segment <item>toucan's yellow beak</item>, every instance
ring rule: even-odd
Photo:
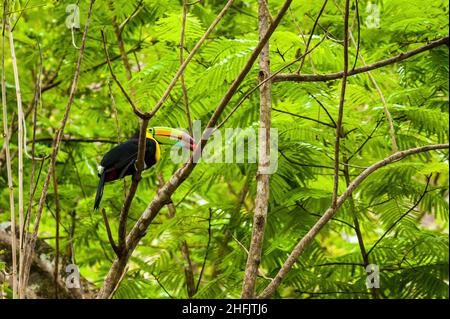
[[[154,127],[154,133],[153,138],[161,144],[166,144],[179,146],[189,150],[194,151],[196,147],[194,140],[190,135],[181,130],[167,127]]]

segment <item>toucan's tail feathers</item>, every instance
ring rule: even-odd
[[[105,174],[103,171],[102,174],[101,173],[100,178],[97,190],[94,206],[94,210],[96,210],[98,209],[102,198],[105,181]]]

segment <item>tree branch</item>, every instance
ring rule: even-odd
[[[361,183],[371,174],[380,168],[387,165],[400,160],[410,155],[426,152],[433,150],[448,149],[450,144],[438,144],[434,145],[430,145],[397,152],[386,158],[372,165],[355,178],[350,184],[342,195],[338,198],[336,207],[331,206],[300,241],[293,250],[273,280],[257,298],[270,298],[275,292],[308,244],[310,243],[323,227],[333,216],[346,200]]]
[[[7,1],[3,0],[2,47],[1,55],[2,71],[2,76],[1,80],[2,94],[3,134],[6,162],[8,183],[9,197],[10,211],[11,233],[12,274],[13,285],[12,283],[13,293],[12,295],[13,299],[17,298],[18,287],[17,276],[17,247],[16,224],[15,219],[14,196],[11,156],[9,144],[10,144],[10,134],[8,126],[7,115],[6,86],[5,61],[5,36],[7,13]]]
[[[109,71],[111,76],[120,89],[123,94],[129,103],[132,107],[133,111],[140,119],[149,118],[149,114],[138,109],[138,108],[133,101],[126,91],[125,89],[117,78],[112,68],[110,59],[106,44],[107,43],[105,34],[104,33],[102,29],[101,32],[102,40],[104,52],[106,58]]]
[[[421,53],[443,45],[449,45],[449,38],[448,36],[432,42],[428,44],[407,52],[401,53],[393,57],[362,67],[351,70],[348,72],[348,76],[351,76],[362,73],[389,65],[404,60]],[[339,79],[344,76],[344,72],[334,72],[336,73],[322,74],[305,74],[301,75],[295,74],[279,74],[273,78],[273,82],[293,81],[294,82],[312,82],[329,81]]]
[[[347,81],[348,65],[348,36],[349,32],[348,28],[349,12],[349,0],[346,0],[345,4],[344,25],[344,66],[342,82],[339,105],[338,117],[336,125],[336,136],[334,152],[334,176],[333,183],[332,206],[336,208],[336,203],[338,195],[339,175],[339,167],[340,145],[340,139],[342,131],[343,113],[345,98],[345,94]]]
[[[202,45],[206,39],[223,17],[228,9],[230,8],[234,0],[228,0],[221,12],[220,12],[200,39],[186,58],[176,73],[171,81],[160,99],[156,104],[149,114],[150,118],[154,116],[164,103],[168,97],[171,91],[175,85],[178,79],[184,71],[188,64],[199,49]]]
[[[189,248],[186,240],[183,240],[181,244],[181,250],[185,263],[184,268],[185,272],[186,282],[188,297],[190,298],[195,294],[196,290],[194,278],[193,269],[192,263],[190,257]]]
[[[109,222],[104,208],[102,208],[101,211],[107,233],[108,239],[113,250],[116,254],[118,256],[120,256],[120,252],[116,244],[112,235],[112,234]]]
[[[398,223],[412,211],[416,208],[428,192],[428,188],[430,183],[431,175],[431,173],[427,178],[427,182],[424,191],[414,205],[398,218],[383,234],[375,243],[369,250],[366,255],[369,255],[374,249],[384,238]]]
[[[250,57],[219,103],[208,124],[203,133],[202,139],[189,160],[182,168],[178,169],[165,185],[161,189],[153,199],[134,226],[127,237],[127,253],[125,257],[120,259],[116,259],[112,265],[103,285],[96,298],[107,298],[112,290],[116,286],[121,275],[125,269],[128,260],[140,240],[145,234],[147,229],[160,210],[170,197],[176,190],[192,172],[205,144],[207,143],[210,129],[216,124],[219,118],[244,79],[252,67],[263,47],[275,30],[292,2],[292,0],[286,0],[267,32],[254,49]]]
[[[12,67],[13,65],[13,71],[17,104],[17,109],[18,137],[17,135],[18,143],[18,204],[19,226],[19,243],[22,243],[24,236],[23,230],[24,220],[24,202],[23,179],[23,165],[24,143],[24,122],[25,122],[23,110],[18,67],[15,52],[15,48],[12,30],[7,24],[6,27],[8,30]],[[22,285],[21,284],[22,278],[21,274],[22,270],[20,266],[24,257],[23,248],[21,245],[19,248],[19,291],[19,298],[23,299],[25,296],[26,287],[21,289]]]
[[[305,116],[304,116],[286,111],[278,109],[272,107],[272,111],[273,110],[277,112],[287,114],[296,117],[311,121],[315,122],[319,124],[327,126],[333,128],[335,128],[336,127],[332,124],[327,123],[316,119]]]
[[[189,103],[187,92],[184,75],[183,71],[180,76],[181,85],[183,96],[184,103],[186,114],[188,125],[190,135],[193,136],[193,129],[191,116],[190,112]],[[183,55],[184,46],[185,38],[185,33],[187,14],[188,8],[188,4],[187,0],[184,0],[183,10],[182,27],[181,31],[180,50],[180,65],[183,65],[184,60]]]
[[[314,32],[317,26],[319,20],[325,8],[328,1],[329,0],[325,0],[315,20],[311,31],[306,44],[305,51],[306,52],[308,51],[310,43],[314,34]],[[302,59],[300,64],[297,70],[296,69],[296,74],[300,74],[300,72],[304,64],[305,59],[305,55]]]
[[[202,265],[198,280],[195,289],[195,293],[197,293],[203,276],[209,251],[211,241],[212,237],[211,221],[212,217],[212,210],[213,209],[209,208],[208,228],[208,240],[207,242],[205,254]]]

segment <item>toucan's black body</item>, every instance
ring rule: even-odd
[[[103,193],[104,183],[120,179],[128,175],[133,175],[136,171],[135,165],[137,158],[139,138],[133,138],[116,146],[106,153],[100,164],[98,175],[100,178],[94,205],[94,209],[98,210]],[[145,163],[144,170],[149,168],[157,162],[156,154],[157,142],[153,139],[146,138]]]
[[[131,139],[112,148],[103,158],[98,168],[98,176],[100,177],[94,205],[94,209],[98,209],[103,194],[104,184],[108,182],[123,178],[124,176],[136,174],[136,169],[135,164],[137,160],[139,140],[139,133],[136,133]],[[194,139],[183,131],[181,130],[168,127],[147,127],[145,134],[146,146],[144,160],[144,170],[153,166],[160,158],[160,145],[170,145],[184,148],[191,151],[195,151],[196,145]]]

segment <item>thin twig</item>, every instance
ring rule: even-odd
[[[285,69],[289,67],[302,58],[308,55],[312,52],[325,40],[326,36],[324,36],[315,46],[305,53],[299,57],[285,65],[275,72],[271,74],[266,78],[262,81],[259,82],[257,86],[256,86],[251,89],[246,93],[244,95],[227,115],[222,122],[216,126],[215,130],[216,130],[220,129],[243,103],[250,95],[267,82],[272,80],[274,77]]]
[[[30,220],[31,220],[31,210],[35,193],[37,182],[36,180],[36,185],[34,180],[35,174],[35,152],[36,136],[37,114],[37,108],[40,101],[41,103],[41,79],[43,68],[42,54],[40,46],[39,40],[37,40],[37,44],[39,53],[39,71],[35,86],[35,90],[33,108],[33,134],[32,138],[31,159],[30,187],[30,191],[29,196],[28,205],[24,221],[24,224],[20,226],[23,227],[23,231],[25,235],[25,241],[28,236]],[[20,244],[23,249],[24,239]]]
[[[365,247],[363,236],[361,231],[360,224],[358,219],[356,206],[352,193],[348,199],[350,206],[350,210],[352,217],[354,226],[355,234],[357,238],[361,254],[365,267],[367,267],[370,263],[368,254]],[[343,171],[346,184],[346,187],[349,187],[350,183],[350,177],[348,165],[346,165],[345,165]],[[379,292],[378,288],[372,287],[371,292],[374,299],[379,299]],[[348,159],[344,154],[344,163],[348,164]]]
[[[168,97],[170,93],[175,85],[178,79],[184,71],[188,64],[199,49],[202,45],[206,39],[223,17],[227,11],[231,6],[234,0],[228,0],[226,4],[223,8],[221,12],[217,15],[215,19],[194,47],[181,65],[171,81],[163,94],[160,99],[153,108],[148,116],[153,117],[156,113],[162,106]]]
[[[55,298],[58,299],[58,289],[59,267],[59,246],[60,224],[60,210],[58,190],[56,167],[53,167],[53,181],[54,193],[55,215],[55,259],[54,278]],[[51,163],[55,166],[55,161]]]
[[[319,20],[325,8],[328,1],[329,0],[325,0],[319,12],[319,13],[314,22],[313,27],[308,38],[308,40],[306,44],[305,51],[306,52],[308,51],[310,43],[314,34],[314,32],[318,23]],[[297,74],[299,74],[304,64],[305,58],[306,57],[303,57],[299,66],[297,70],[296,71]]]
[[[337,125],[335,121],[327,109],[319,99],[315,97],[315,95],[310,92],[307,91],[307,92],[321,107],[326,113],[328,117],[331,121],[333,124],[333,125],[335,129]]]
[[[112,91],[111,83],[108,79],[107,84],[108,82],[108,88],[114,113],[115,122],[116,126],[116,132],[117,144],[120,144],[120,140],[121,130],[120,125],[117,108],[113,92]],[[126,179],[123,179],[123,186],[124,198],[126,198],[127,189],[126,188]]]
[[[118,28],[119,28],[120,32],[119,35],[121,36],[122,33],[125,28],[125,27],[131,20],[133,18],[144,8],[143,1],[144,0],[141,0],[136,6],[132,13],[120,24]]]
[[[344,27],[344,65],[342,82],[339,105],[338,117],[336,125],[336,136],[334,152],[334,176],[333,185],[332,206],[336,208],[338,194],[339,176],[339,166],[340,144],[340,139],[342,130],[343,114],[344,105],[345,99],[345,93],[347,81],[348,65],[348,37],[349,29],[348,31],[349,8],[349,0],[346,0],[345,4]]]
[[[373,135],[378,128],[382,122],[382,120],[378,120],[377,123],[374,128],[364,141],[358,148],[355,152],[348,157],[348,161],[350,161],[355,155],[359,153],[366,144],[373,136]]]
[[[336,127],[332,124],[324,122],[321,121],[316,119],[301,115],[278,109],[272,107],[272,111],[273,110],[277,112],[287,114],[296,117],[311,121],[315,122],[322,125],[327,126],[331,128],[335,128]]]
[[[208,255],[211,241],[212,235],[211,223],[212,217],[212,210],[213,209],[209,208],[208,228],[208,239],[206,247],[205,254],[202,265],[198,280],[195,289],[195,293],[197,293],[202,279],[205,268]]]
[[[116,244],[113,238],[111,230],[107,216],[104,208],[102,208],[101,211],[107,233],[108,239],[113,250],[116,254],[118,257],[120,254],[120,253]]]
[[[185,108],[189,131],[190,135],[193,136],[193,129],[191,116],[190,112],[188,96],[185,82],[184,73],[183,71],[180,76],[181,86],[183,95],[183,99]],[[184,0],[183,10],[182,25],[181,31],[180,50],[180,65],[183,65],[184,60],[183,56],[185,37],[186,20],[187,18],[188,4],[187,0]]]
[[[430,181],[432,174],[431,174],[426,177],[427,180],[425,188],[423,192],[419,198],[411,208],[409,209],[396,220],[383,234],[375,243],[369,250],[367,253],[368,256],[391,230],[405,217],[419,205],[422,200],[428,192],[428,188],[430,183]]]
[[[173,299],[173,297],[166,289],[162,284],[157,276],[152,273],[151,274],[154,278],[158,284],[164,291],[168,296],[169,298]]]
[[[125,89],[117,78],[112,68],[110,59],[106,44],[107,43],[105,34],[104,34],[103,30],[101,30],[101,34],[102,38],[104,53],[106,58],[109,71],[111,76],[120,89],[123,94],[129,103],[132,107],[133,111],[136,115],[142,119],[147,118],[149,118],[149,114],[141,111],[138,108],[133,101],[126,91]]]

